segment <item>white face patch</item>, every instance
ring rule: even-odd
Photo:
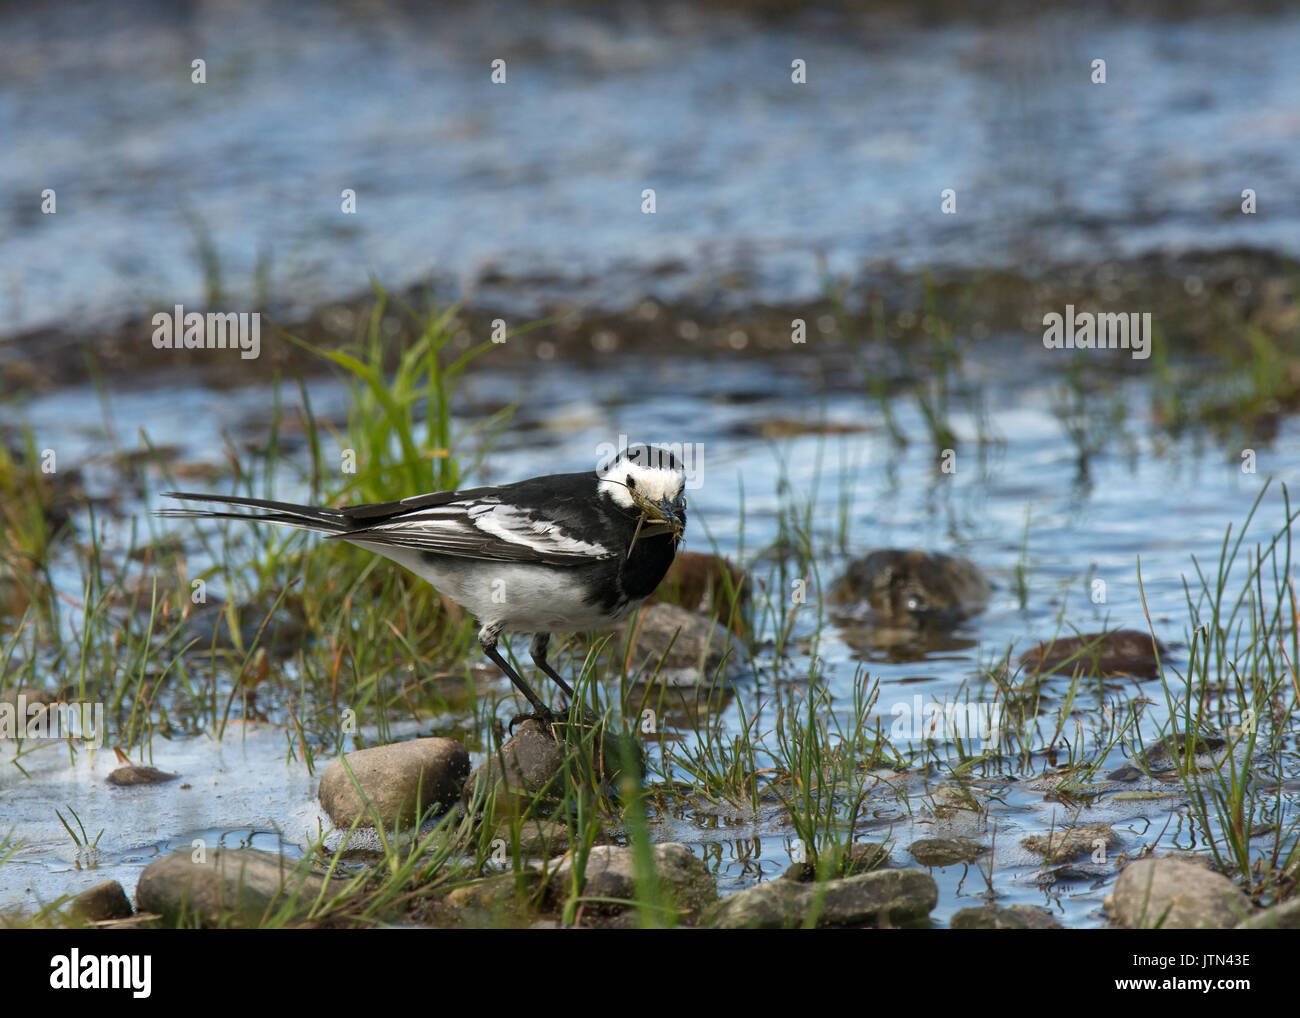
[[[600,472],[601,479],[598,488],[620,506],[631,509],[637,507],[628,488],[634,488],[641,495],[654,502],[666,501],[671,502],[680,497],[684,489],[686,478],[683,470],[663,463],[647,463],[628,458],[619,457]]]

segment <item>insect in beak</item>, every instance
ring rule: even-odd
[[[629,489],[633,502],[642,511],[629,550],[629,558],[640,536],[652,537],[671,533],[676,538],[680,538],[684,532],[684,524],[676,512],[677,506],[666,498],[656,503],[633,489]]]

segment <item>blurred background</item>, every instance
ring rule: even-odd
[[[641,297],[729,310],[822,296],[819,262],[861,284],[878,272],[994,268],[1033,278],[1052,266],[1249,246],[1293,256],[1300,241],[1294,170],[1300,139],[1300,69],[1294,59],[1300,13],[1288,5],[1092,4],[1057,13],[1028,4],[991,5],[982,13],[958,4],[683,4],[487,3],[439,8],[417,3],[54,3],[34,18],[19,4],[0,11],[0,128],[6,141],[1,165],[0,334],[101,329],[160,305],[224,301],[299,318],[326,303],[366,293],[371,272],[391,290],[431,282],[442,297],[540,317],[562,302],[626,311]],[[1259,215],[1241,215],[1242,189],[1257,191]],[[41,215],[42,189],[57,191],[57,215]],[[957,215],[940,213],[943,189],[955,190]],[[355,216],[340,212],[342,189],[356,191]],[[656,214],[641,213],[644,188],[656,190]],[[206,84],[192,83],[192,60],[206,61]],[[792,83],[793,60],[806,61],[806,84]],[[1105,84],[1092,83],[1095,59],[1106,61]],[[494,60],[505,61],[505,83],[492,83]]]

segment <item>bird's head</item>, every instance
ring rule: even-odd
[[[643,445],[626,447],[612,460],[598,468],[598,490],[601,496],[628,514],[638,513],[643,517],[640,537],[649,537],[670,533],[679,538],[684,534],[686,505],[684,495],[686,476],[680,461],[669,450]]]

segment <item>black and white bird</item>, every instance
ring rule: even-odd
[[[506,485],[422,494],[391,502],[331,508],[211,494],[164,492],[167,497],[261,510],[257,513],[184,509],[162,510],[167,517],[244,519],[319,532],[375,552],[414,572],[471,613],[478,623],[481,647],[545,721],[554,717],[536,691],[501,657],[497,646],[501,633],[533,633],[530,653],[535,665],[572,698],[573,689],[547,662],[550,633],[607,629],[635,611],[663,580],[686,528],[685,473],[677,458],[662,448],[640,445],[626,448],[595,471],[541,476]]]

